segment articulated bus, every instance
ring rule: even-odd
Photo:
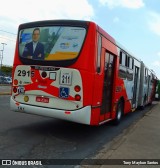
[[[150,88],[154,88],[151,72],[148,84],[144,75],[151,71],[145,71],[143,62],[135,57],[126,50],[112,37],[94,22],[87,21],[65,20],[52,20],[50,21],[41,21],[22,24],[19,27],[13,67],[13,76],[12,93],[10,101],[10,106],[13,111],[51,117],[89,125],[100,125],[111,120],[118,124],[124,114],[134,111],[138,106],[142,106],[146,103],[152,101],[148,93],[154,92]],[[147,91],[142,93],[142,87],[146,88],[147,84]],[[141,72],[142,68],[144,72]]]

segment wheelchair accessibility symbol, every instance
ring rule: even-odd
[[[64,87],[60,87],[59,97],[64,98],[68,98],[69,96],[69,88]]]

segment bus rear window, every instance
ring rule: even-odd
[[[38,61],[49,62],[60,61],[73,60],[77,58],[82,47],[85,37],[86,33],[86,29],[82,27],[59,26],[50,26],[48,27],[38,27],[28,28],[20,30],[19,35],[19,55],[21,60],[27,60],[31,63],[38,62]]]

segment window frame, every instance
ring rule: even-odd
[[[96,69],[97,73],[100,73],[101,71],[101,60],[102,46],[102,37],[98,32],[97,45],[98,43],[97,48],[97,56],[96,65]]]

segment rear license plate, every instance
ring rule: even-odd
[[[38,102],[49,103],[49,98],[43,97],[38,97],[37,95],[36,100]]]

